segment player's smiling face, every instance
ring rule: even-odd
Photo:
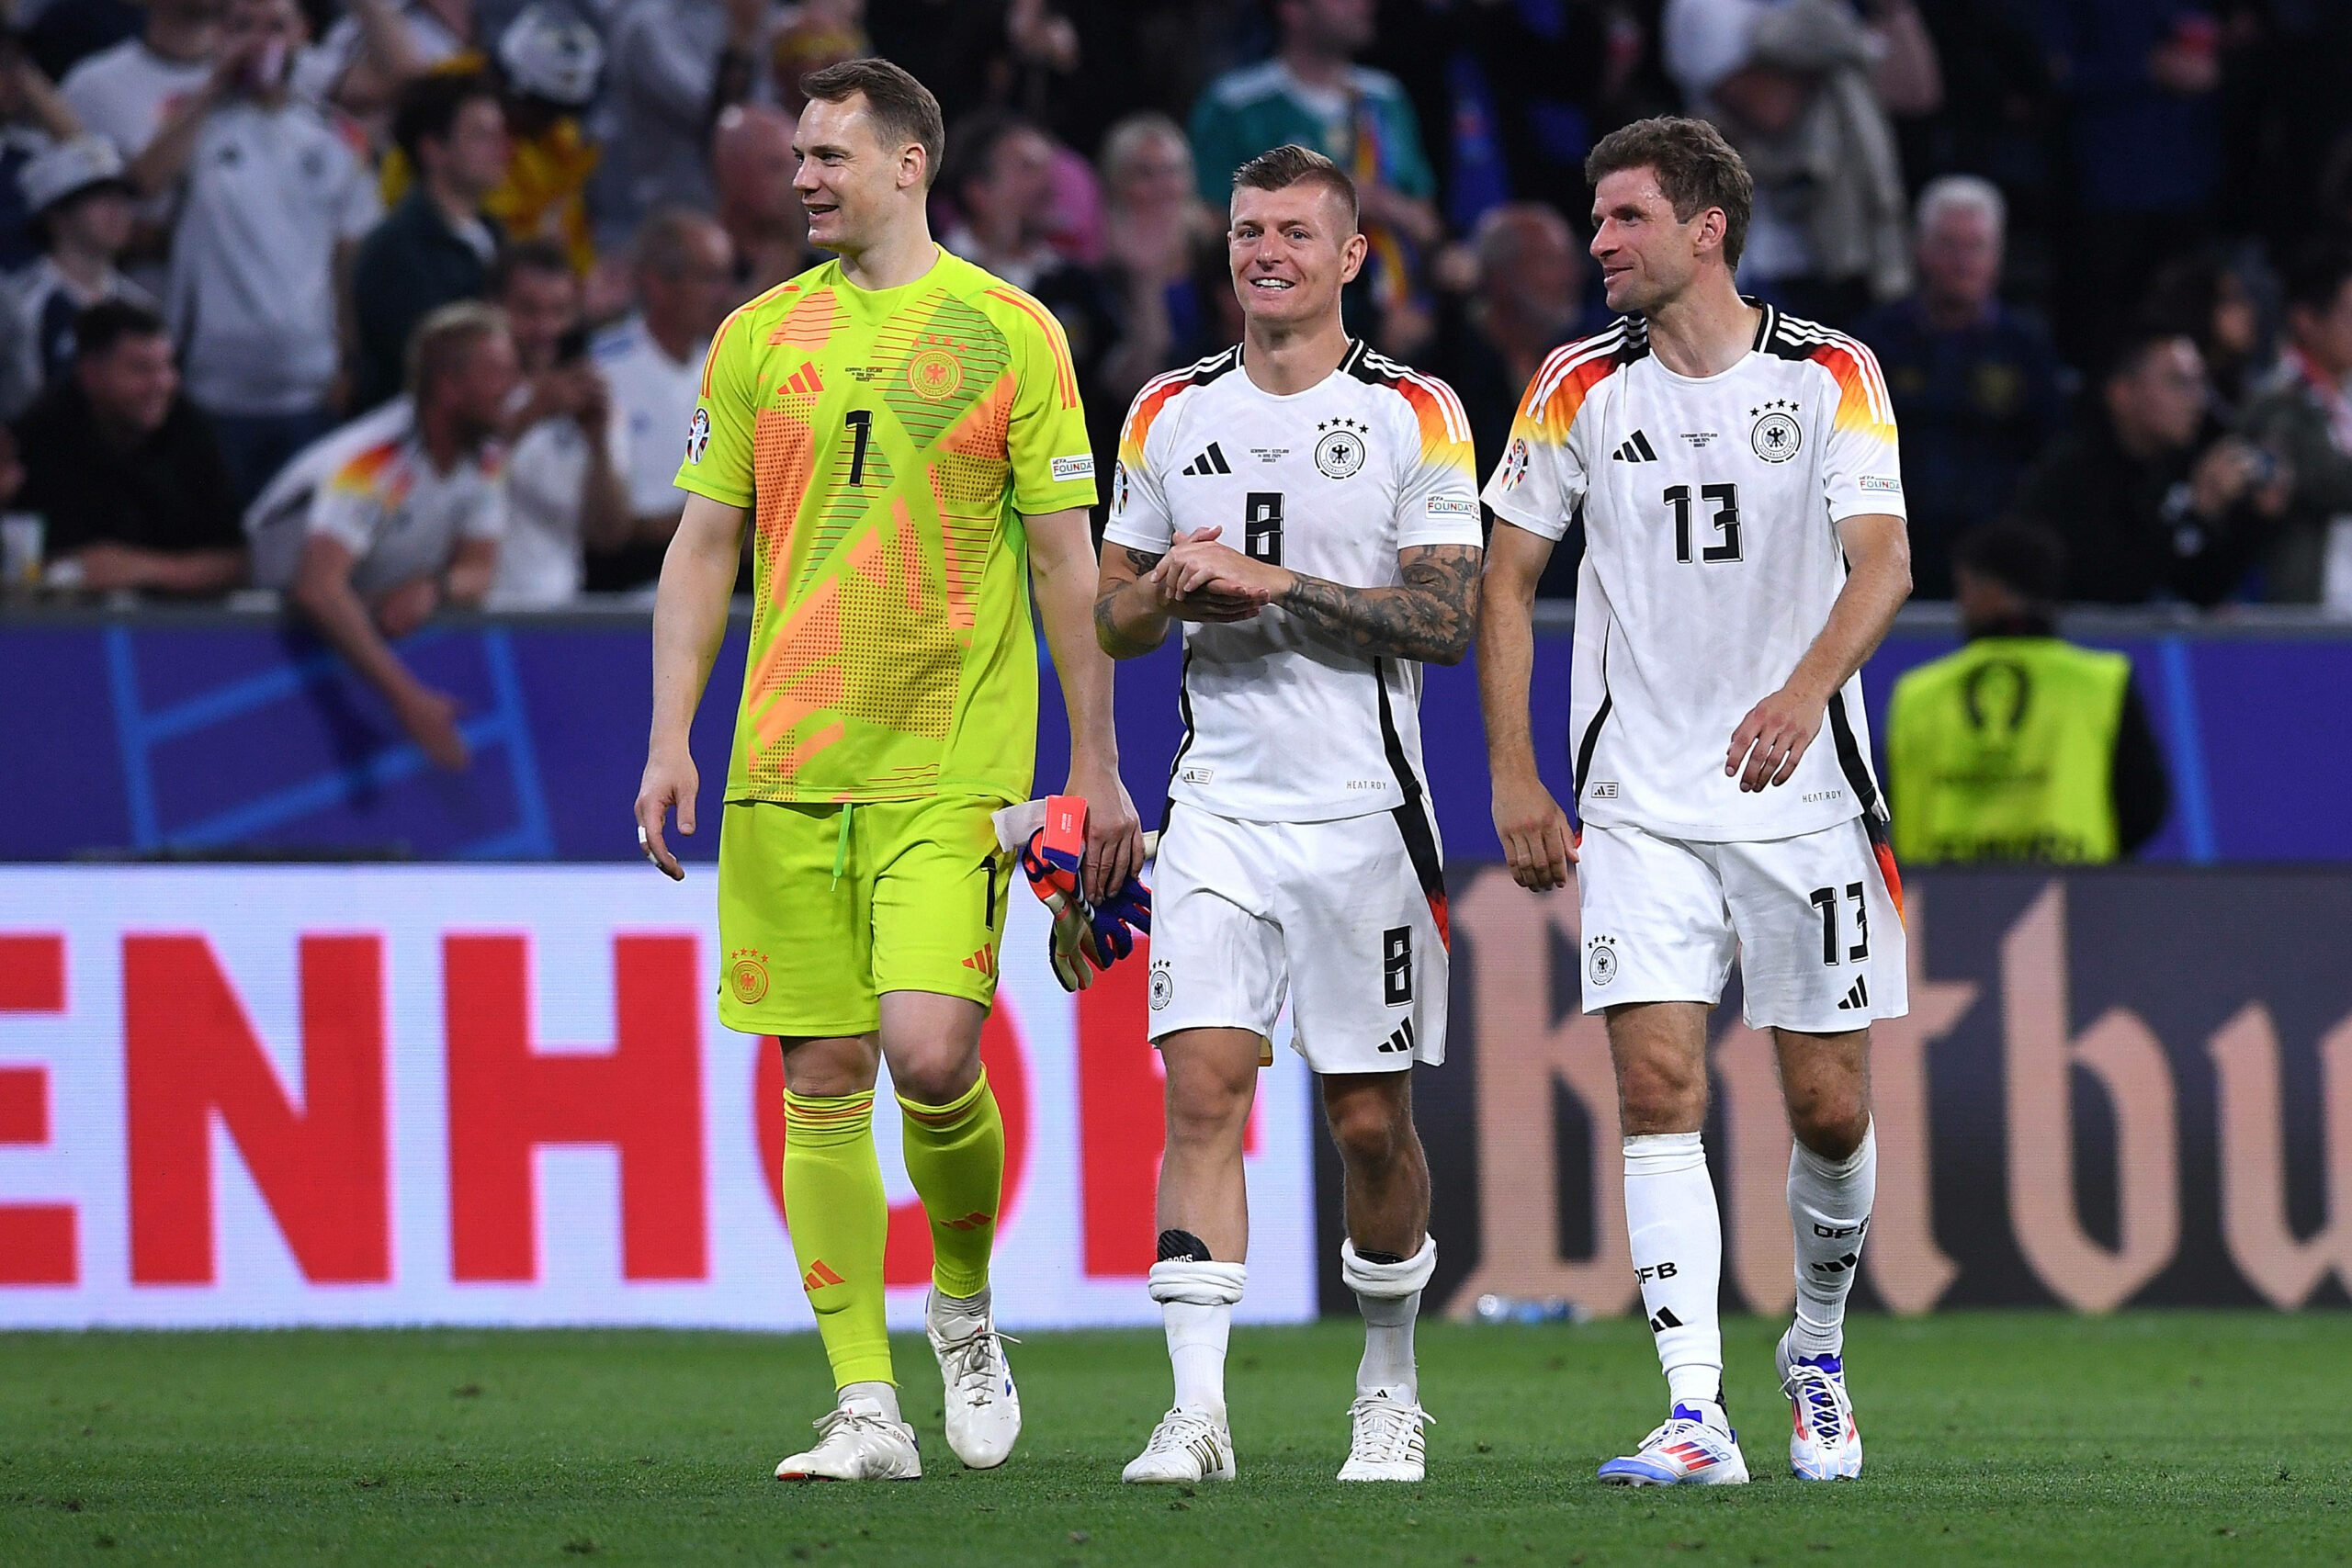
[[[1600,266],[1608,307],[1618,313],[1648,314],[1676,298],[1698,273],[1702,252],[1711,243],[1720,246],[1720,209],[1703,209],[1686,223],[1679,220],[1651,168],[1637,167],[1608,173],[1596,188],[1592,217],[1594,235],[1589,251]]]
[[[794,138],[794,150],[801,162],[793,184],[808,215],[808,241],[812,245],[835,252],[857,253],[880,235],[896,208],[910,197],[921,202],[923,171],[921,147],[887,149],[861,93],[838,103],[812,99],[802,111]]]
[[[1339,313],[1340,290],[1361,269],[1368,243],[1354,228],[1345,200],[1324,183],[1305,180],[1277,191],[1244,186],[1235,191],[1228,237],[1230,268],[1236,291],[1245,314],[1255,324],[1305,325]]]

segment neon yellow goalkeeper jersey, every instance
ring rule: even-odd
[[[1050,312],[1023,292],[944,251],[925,276],[895,289],[858,289],[832,262],[782,285],[733,312],[713,340],[676,484],[753,513],[755,608],[726,798],[792,802],[897,800],[950,794],[1026,799],[1033,776],[1038,679],[1021,514],[1040,515],[1093,503],[1093,463],[1067,340]]]

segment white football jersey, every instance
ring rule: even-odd
[[[1240,346],[1148,383],[1136,397],[1123,431],[1104,544],[1159,556],[1170,550],[1174,531],[1221,527],[1221,541],[1250,556],[1347,586],[1385,587],[1399,583],[1398,550],[1420,546],[1483,544],[1469,426],[1456,395],[1442,382],[1385,358],[1355,342],[1333,375],[1306,391],[1280,397],[1259,389],[1242,367]],[[1363,655],[1272,605],[1249,621],[1228,625],[1185,624],[1182,699],[1188,730],[1172,766],[1169,797],[1228,818],[1261,821],[1322,821],[1394,810],[1428,822],[1418,717],[1419,662]]]
[[[1747,795],[1724,771],[1732,733],[1756,703],[1782,685],[1825,626],[1848,572],[1836,523],[1862,513],[1905,515],[1893,409],[1875,356],[1859,341],[1766,308],[1751,351],[1729,370],[1701,379],[1674,374],[1649,354],[1645,322],[1632,318],[1551,355],[1530,386],[1484,499],[1505,522],[1557,540],[1581,506],[1589,547],[1580,566],[1570,705],[1576,809],[1583,821],[1706,841],[1757,840],[1815,832],[1860,814],[1883,820],[1883,797],[1872,775],[1859,676],[1831,698],[1822,731],[1788,783]]]

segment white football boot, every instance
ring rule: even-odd
[[[1751,1479],[1734,1432],[1719,1404],[1677,1404],[1667,1421],[1646,1437],[1637,1453],[1607,1461],[1598,1472],[1600,1482],[1622,1485],[1724,1484],[1746,1483]]]
[[[820,1439],[810,1450],[786,1457],[775,1471],[777,1480],[913,1480],[922,1477],[921,1459],[912,1427],[889,1419],[878,1400],[854,1397],[814,1423]]]
[[[1020,1398],[1002,1348],[1004,1337],[994,1331],[991,1312],[939,1314],[940,1295],[933,1290],[926,1320],[926,1334],[940,1368],[943,1382],[945,1434],[951,1450],[970,1469],[989,1469],[1002,1464],[1010,1455],[1022,1428]]]
[[[1382,1389],[1360,1397],[1351,1405],[1351,1433],[1350,1455],[1336,1477],[1340,1482],[1421,1482],[1425,1477],[1425,1448],[1423,1427],[1435,1421],[1413,1401],[1397,1399],[1391,1390]]]
[[[1121,1479],[1127,1483],[1187,1483],[1236,1479],[1237,1464],[1229,1430],[1224,1416],[1180,1407],[1170,1409],[1155,1428],[1144,1451],[1125,1466]]]
[[[1792,1472],[1800,1479],[1826,1480],[1859,1478],[1862,1465],[1862,1447],[1839,1356],[1794,1357],[1785,1334],[1777,1347],[1775,1359],[1782,1390],[1792,1403],[1792,1427],[1790,1450]]]

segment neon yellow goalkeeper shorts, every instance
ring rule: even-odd
[[[909,990],[960,996],[991,1007],[1015,862],[998,850],[989,816],[1001,802],[965,795],[842,806],[730,802],[724,809],[718,861],[718,910],[722,953],[719,1012],[723,1024],[741,1032],[793,1037],[853,1036],[876,1030],[881,992]]]

